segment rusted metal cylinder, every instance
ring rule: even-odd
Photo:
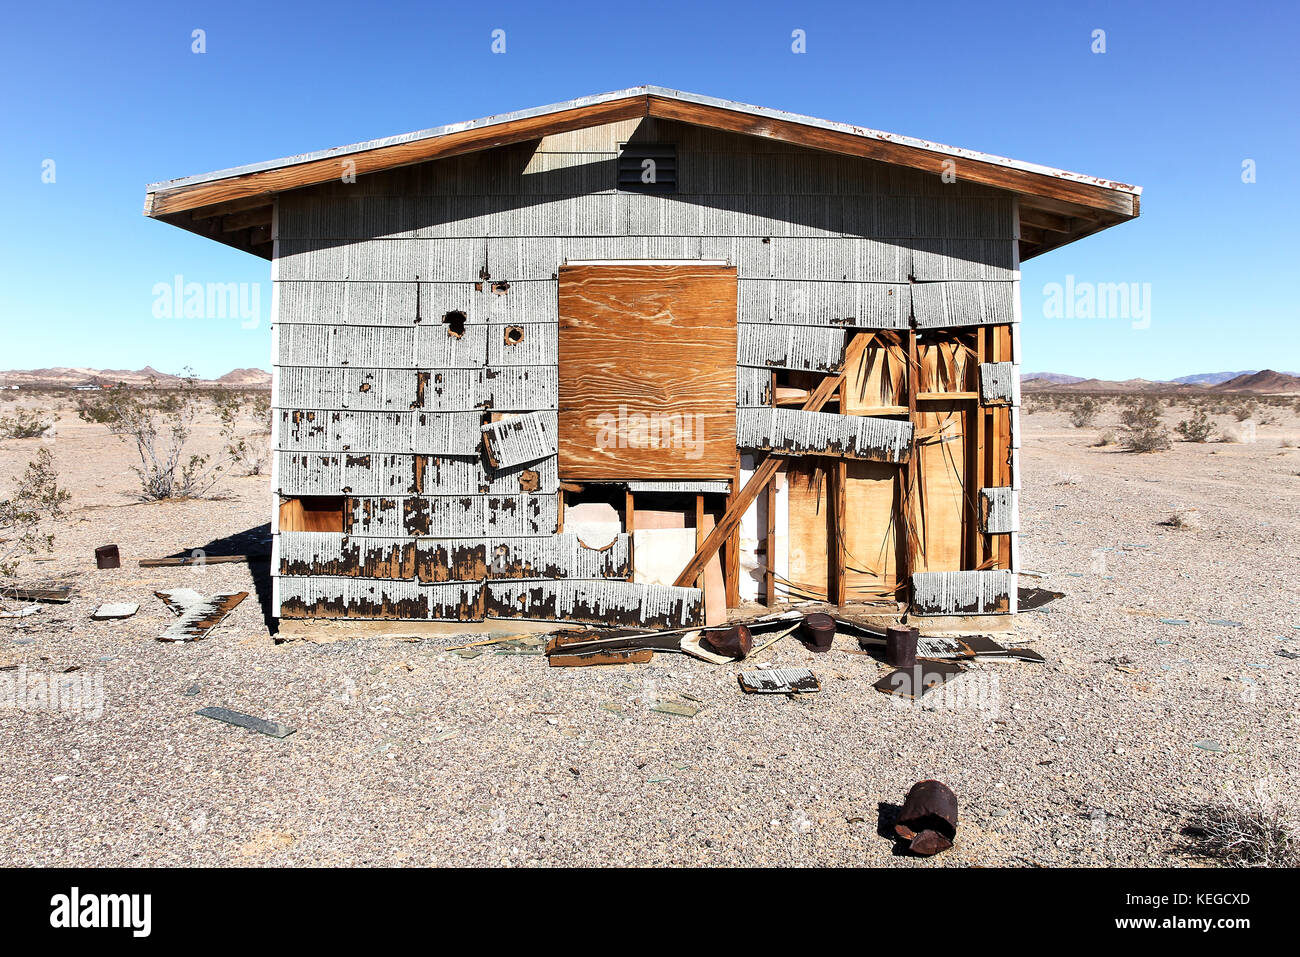
[[[908,842],[913,853],[928,856],[950,848],[955,840],[958,818],[958,804],[954,792],[938,780],[928,779],[916,783],[909,791],[895,826],[895,834]]]
[[[115,543],[110,545],[100,546],[95,549],[95,554],[96,564],[98,569],[110,569],[120,567],[120,559],[119,548]]]
[[[919,635],[918,629],[906,626],[889,626],[886,631],[886,662],[893,667],[910,668],[914,666],[916,662],[917,643]]]
[[[705,632],[704,640],[708,646],[718,654],[737,659],[744,659],[753,649],[753,638],[750,630],[745,624],[738,624],[726,630]]]
[[[835,620],[828,614],[815,613],[806,616],[803,620],[801,631],[805,645],[813,652],[821,653],[830,652],[836,630]]]

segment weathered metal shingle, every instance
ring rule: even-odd
[[[981,489],[984,523],[984,532],[989,534],[1014,533],[1019,531],[1018,497],[1016,491],[1008,486]]]
[[[554,424],[549,431],[544,413],[530,413],[500,420],[480,427],[488,460],[494,468],[508,468],[522,465],[556,454]]]
[[[1009,404],[1015,406],[1020,406],[1020,383],[1019,366],[1011,362],[981,363],[979,367],[980,387],[980,399],[983,404]]]
[[[917,614],[936,615],[962,615],[1015,613],[1016,574],[1008,570],[918,572],[912,575],[913,609]]]
[[[770,409],[740,409],[737,413],[737,444],[743,448],[831,456],[900,463],[909,457],[913,434],[911,422],[867,416],[841,415],[790,409],[774,408]]]

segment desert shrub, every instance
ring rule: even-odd
[[[1095,442],[1093,443],[1094,447],[1104,447],[1114,445],[1116,441],[1116,436],[1113,430],[1106,429],[1099,433]]]
[[[43,410],[31,410],[17,409],[12,417],[0,416],[0,438],[29,438],[38,437],[45,433],[53,424],[50,414]]]
[[[221,422],[222,435],[226,440],[226,452],[233,464],[246,475],[260,475],[268,466],[270,455],[271,413],[269,393],[256,393],[251,395],[234,393],[221,393],[214,398],[214,405]],[[245,417],[252,418],[254,425],[251,430],[241,427],[241,419]]]
[[[1076,404],[1069,414],[1070,421],[1075,428],[1087,427],[1093,423],[1100,408],[1098,402],[1091,397],[1086,397]]]
[[[1162,424],[1159,402],[1153,398],[1147,397],[1140,399],[1134,399],[1121,413],[1121,422],[1123,426],[1122,445],[1127,450],[1137,452],[1153,452],[1171,448],[1171,441],[1168,429]]]
[[[1187,830],[1195,837],[1193,851],[1229,866],[1242,867],[1300,867],[1300,819],[1294,806],[1281,797],[1271,785],[1260,781],[1246,794],[1229,789],[1221,800],[1204,804],[1193,810]]]
[[[59,488],[52,456],[48,448],[41,448],[17,481],[9,497],[0,500],[0,578],[14,578],[22,555],[33,554],[41,549],[48,551],[52,548],[53,536],[48,525],[63,514],[63,507],[70,497],[68,492]]]
[[[1257,408],[1257,403],[1252,399],[1246,400],[1238,400],[1234,405],[1232,413],[1238,422],[1243,422],[1251,418],[1255,415]]]
[[[1209,439],[1214,430],[1213,424],[1203,410],[1197,410],[1189,420],[1181,420],[1174,429],[1185,442],[1204,443]]]
[[[219,479],[225,464],[224,460],[212,461],[209,455],[185,454],[193,426],[204,407],[188,369],[180,390],[162,396],[148,391],[121,387],[105,390],[87,405],[86,413],[77,412],[86,421],[102,422],[126,441],[134,441],[141,464],[133,467],[140,481],[142,499],[147,500],[200,497],[210,491]]]

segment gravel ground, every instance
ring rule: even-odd
[[[1138,456],[1090,446],[1098,429],[1073,430],[1060,413],[1025,414],[1022,566],[1044,577],[1021,581],[1066,592],[1061,602],[1018,618],[1014,632],[1047,656],[1048,664],[980,663],[931,708],[904,705],[870,687],[887,670],[840,638],[833,653],[816,657],[788,638],[763,656],[771,665],[811,665],[822,679],[822,694],[797,698],[740,695],[733,667],[662,654],[650,665],[548,670],[540,656],[487,653],[465,659],[442,650],[453,638],[274,642],[247,565],[140,570],[134,560],[206,544],[265,523],[269,509],[265,478],[230,478],[218,500],[134,505],[128,450],[100,428],[63,416],[51,449],[75,501],[59,530],[52,561],[24,563],[23,578],[74,583],[77,597],[24,619],[0,620],[0,664],[103,686],[102,715],[0,707],[4,758],[0,789],[0,863],[7,865],[571,864],[1170,865],[1196,864],[1178,851],[1186,810],[1226,786],[1270,778],[1293,797],[1300,782],[1296,711],[1299,663],[1274,652],[1300,646],[1300,449],[1300,425],[1290,411],[1250,444],[1178,444],[1168,453]],[[913,782],[928,776],[946,781],[961,800],[961,828],[953,850],[924,861],[899,855],[878,829]],[[165,586],[254,592],[206,641],[175,646],[154,640],[171,617],[151,592]],[[193,715],[204,706],[226,706],[298,729],[282,741]],[[0,482],[9,483],[42,440],[0,441]],[[135,618],[95,623],[88,617],[102,601],[141,602]],[[121,545],[124,568],[94,571],[93,548],[111,541]],[[690,718],[650,710],[661,699],[694,702],[701,710]],[[1160,526],[1177,509],[1189,516],[1190,528]]]

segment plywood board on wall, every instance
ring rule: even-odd
[[[963,521],[965,513],[964,495],[965,431],[966,412],[960,410],[918,411],[916,418],[918,453],[918,472],[911,514],[919,529],[921,544],[913,571],[952,571],[962,569]]]
[[[788,505],[788,583],[778,583],[778,594],[790,598],[825,599],[827,595],[828,573],[828,518],[826,470],[819,460],[810,458],[790,462],[784,467]]]
[[[893,593],[897,585],[902,538],[897,529],[898,466],[866,461],[847,461],[846,466],[845,508],[846,596],[849,601],[870,599]]]
[[[735,435],[737,284],[735,267],[692,265],[617,265],[563,266],[559,272],[559,470],[567,481],[715,478],[733,478],[738,458]]]

